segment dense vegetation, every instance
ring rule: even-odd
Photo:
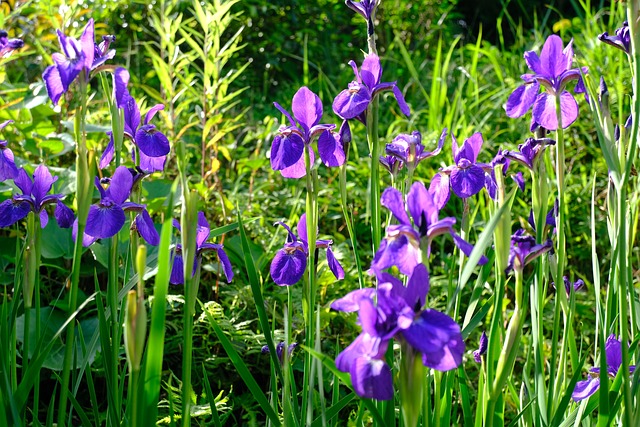
[[[10,344],[0,357],[0,424],[66,425],[149,425],[150,419],[170,425],[369,425],[410,424],[401,374],[408,369],[389,345],[386,358],[393,371],[396,394],[389,402],[369,399],[333,361],[359,335],[363,319],[331,309],[331,304],[356,289],[380,284],[374,256],[389,229],[403,220],[380,206],[380,194],[393,185],[404,197],[416,181],[429,187],[434,175],[459,161],[452,149],[452,134],[461,143],[481,131],[484,141],[477,164],[496,166],[500,149],[515,152],[528,136],[561,140],[565,163],[552,145],[538,158],[538,176],[512,161],[505,179],[492,177],[502,195],[494,201],[489,189],[439,206],[439,218],[457,218],[456,232],[480,250],[463,254],[456,238],[429,238],[428,275],[428,306],[452,317],[464,342],[463,361],[446,369],[421,371],[424,400],[414,419],[422,425],[571,425],[638,421],[638,374],[630,381],[616,370],[597,395],[585,400],[569,399],[589,366],[609,367],[600,355],[610,334],[631,344],[617,368],[634,365],[640,325],[635,280],[639,253],[635,238],[637,223],[636,127],[623,126],[635,107],[634,56],[598,41],[599,33],[613,33],[627,18],[627,4],[574,1],[548,5],[538,2],[490,2],[381,0],[373,23],[384,82],[394,82],[411,112],[408,116],[394,91],[383,91],[370,103],[367,119],[338,116],[333,99],[355,79],[349,60],[361,68],[365,52],[372,53],[365,21],[340,1],[189,0],[50,2],[8,0],[0,5],[0,28],[25,44],[0,57],[0,112],[2,146],[0,197],[17,210],[0,209],[0,341]],[[578,119],[563,131],[530,131],[530,113],[519,119],[507,117],[507,101],[528,71],[524,51],[541,52],[551,33],[574,45],[573,68],[589,67],[571,81],[584,78],[591,101],[577,94]],[[274,167],[272,143],[286,133],[279,126],[296,126],[273,102],[299,119],[291,101],[303,86],[319,96],[325,114],[319,123],[340,124],[349,118],[351,138],[335,136],[346,151],[346,164],[328,164],[318,146],[316,168],[307,158],[307,178],[287,179]],[[51,67],[62,70],[52,53],[62,51],[56,31],[77,39],[93,18],[96,43],[113,34],[114,56],[91,69],[54,102],[42,72]],[[163,134],[172,147],[162,167],[126,174],[120,165],[139,166],[146,145],[130,125],[128,107],[118,99],[115,74],[128,69],[126,91],[152,135]],[[373,179],[371,164],[398,135],[419,131],[425,151],[435,151],[443,129],[447,129],[443,151],[410,169],[407,165],[394,177],[380,166]],[[62,196],[48,207],[51,218],[40,231],[42,205],[13,222],[27,192],[5,164],[6,150],[29,178],[43,163],[56,178],[51,192]],[[76,246],[74,227],[59,203],[90,218],[128,200],[143,207],[155,224],[145,236],[142,208],[128,206],[125,228],[107,236],[106,225],[85,224],[96,242]],[[550,252],[517,273],[503,274],[513,232],[524,227],[539,245],[552,238]],[[305,266],[292,284],[271,265],[285,244],[299,243]],[[551,282],[563,275],[585,282],[586,292],[571,291],[559,298]],[[605,152],[615,123],[623,128],[617,163]],[[489,353],[478,364],[473,360],[484,330],[490,337]],[[559,197],[552,226],[534,227]],[[295,226],[306,212],[309,234],[304,240]],[[112,164],[102,162],[110,140],[117,146]],[[513,194],[515,172],[524,173],[524,190]],[[129,180],[125,198],[118,200],[114,183]],[[410,281],[411,273],[394,263],[388,271]],[[512,343],[514,359],[502,361],[503,341]],[[410,355],[405,338],[395,335],[395,346]],[[174,267],[176,255],[197,274]],[[597,94],[600,75],[605,77],[609,92]],[[144,116],[156,104],[163,106],[151,120]],[[376,112],[376,136],[371,137],[372,110]],[[413,315],[423,317],[424,295]],[[523,284],[526,310],[519,320]],[[504,382],[486,375],[506,371]],[[314,251],[316,239],[333,241]],[[299,343],[290,353],[277,346]],[[172,217],[181,222],[180,232],[171,226]],[[476,268],[481,253],[489,263]],[[502,230],[507,246],[496,238]]]

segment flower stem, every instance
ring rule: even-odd
[[[379,102],[377,97],[372,100],[367,109],[366,119],[367,121],[367,137],[371,155],[370,172],[370,200],[372,239],[373,254],[377,253],[381,240],[381,217],[380,194],[379,167],[380,147],[378,133],[378,118]]]
[[[69,304],[68,315],[72,316],[76,311],[83,247],[82,242],[87,220],[88,213],[91,202],[91,187],[89,158],[86,142],[87,87],[89,82],[81,77],[79,87],[81,102],[75,117],[76,163],[76,190],[77,218],[78,224],[75,244],[69,295]],[[75,322],[70,322],[67,327],[65,352],[61,380],[60,399],[58,409],[58,427],[66,426],[67,405],[71,367],[73,360],[75,337]]]
[[[342,212],[346,223],[357,268],[360,289],[364,287],[364,281],[362,273],[362,267],[358,252],[357,244],[358,244],[353,223],[353,218],[349,211],[347,193],[347,166],[349,154],[350,143],[345,144],[345,163],[340,166],[339,176],[340,184],[340,192]]]

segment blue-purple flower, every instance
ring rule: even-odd
[[[7,141],[0,139],[0,182],[4,181],[8,179],[15,179],[18,175],[18,170],[15,164],[13,152],[7,147]],[[13,122],[12,120],[8,120],[0,124],[0,130],[4,129],[7,125]]]
[[[422,136],[419,131],[415,131],[410,134],[401,134],[394,138],[391,143],[387,144],[385,148],[387,155],[396,158],[408,166],[415,169],[421,161],[434,156],[441,152],[447,133],[447,129],[444,129],[439,137],[437,146],[435,150],[431,152],[426,151],[425,147],[422,143]],[[381,162],[383,162],[383,158],[380,158]]]
[[[16,38],[9,38],[8,33],[4,30],[0,30],[0,58],[6,57],[14,50],[21,49],[24,45],[23,40]]]
[[[117,68],[114,73],[114,90],[113,97],[118,108],[122,108],[124,113],[124,133],[139,150],[139,167],[145,174],[163,170],[166,162],[167,155],[170,151],[170,144],[167,137],[150,122],[157,112],[164,109],[163,104],[157,104],[150,108],[146,114],[143,122],[141,124],[141,113],[135,100],[129,93],[127,87],[129,79],[129,72],[123,68]],[[115,145],[112,133],[107,131],[110,141],[102,155],[99,164],[101,169],[105,169],[115,156]],[[136,151],[135,148],[132,152],[132,161],[136,163]]]
[[[131,225],[131,230],[135,231],[151,245],[155,246],[159,245],[159,236],[153,222],[144,205],[126,201],[130,195],[134,181],[133,173],[124,166],[119,166],[111,178],[95,178],[94,183],[100,194],[100,201],[90,207],[87,219],[87,223],[83,238],[83,246],[89,246],[98,240],[113,237],[121,230],[126,221],[125,212],[138,212]],[[73,231],[74,237],[77,232],[77,220]]]
[[[479,348],[473,352],[474,359],[476,363],[481,363],[483,354],[486,354],[488,347],[488,338],[485,331],[483,331],[481,337],[480,336]]]
[[[443,371],[454,369],[460,365],[465,349],[459,325],[447,315],[433,309],[423,308],[429,288],[429,274],[424,264],[418,264],[411,273],[407,286],[403,286],[402,281],[386,273],[379,274],[377,288],[366,288],[353,291],[330,305],[332,309],[345,312],[357,311],[362,333],[344,350],[336,357],[336,366],[339,370],[350,374],[354,390],[360,397],[382,400],[389,400],[393,398],[393,383],[391,371],[385,360],[385,355],[391,339],[406,343],[422,356],[423,365],[436,370]]]
[[[518,146],[518,151],[512,151],[506,150],[502,152],[504,156],[525,166],[530,170],[533,170],[535,165],[546,147],[550,145],[555,145],[555,140],[548,138],[543,138],[539,139],[533,138],[527,138],[524,143]]]
[[[34,172],[32,180],[23,168],[19,169],[18,173],[14,180],[15,185],[20,189],[22,194],[14,194],[11,199],[6,200],[0,204],[0,228],[8,227],[23,219],[31,212],[39,216],[41,227],[43,228],[47,225],[49,217],[45,207],[50,204],[56,203],[56,208],[54,212],[54,216],[58,224],[62,228],[68,228],[72,225],[74,217],[73,212],[65,205],[60,201],[64,196],[60,194],[48,194],[58,177],[53,177],[47,168],[43,165],[39,165]]]
[[[453,229],[456,219],[449,217],[439,220],[439,212],[431,192],[427,190],[422,182],[414,182],[406,198],[406,206],[414,222],[412,222],[405,208],[405,202],[401,193],[393,188],[386,188],[381,197],[381,204],[392,212],[398,223],[387,227],[385,237],[382,241],[371,265],[371,269],[377,276],[381,271],[396,265],[402,274],[410,275],[418,264],[422,263],[423,259],[422,248],[426,247],[426,257],[430,255],[430,243],[437,235],[450,234],[458,247],[468,256],[473,249],[472,245],[460,237]],[[479,264],[485,264],[488,260],[483,255]]]
[[[517,270],[521,270],[536,258],[547,252],[553,251],[553,243],[549,238],[543,243],[537,244],[534,236],[526,235],[524,229],[520,229],[511,236],[511,246],[508,264],[507,271]]]
[[[576,68],[571,68],[573,60],[572,40],[564,49],[562,39],[556,35],[552,35],[547,38],[539,57],[533,50],[525,52],[524,57],[527,65],[535,74],[525,74],[521,76],[525,83],[517,88],[509,97],[506,104],[506,114],[512,118],[517,118],[522,116],[532,109],[532,129],[538,125],[549,130],[556,130],[558,126],[556,107],[556,98],[560,97],[560,104],[562,123],[562,127],[566,128],[576,120],[578,115],[578,105],[575,99],[565,88],[570,81],[578,81],[573,92],[578,93],[586,93],[581,75],[588,72],[588,67]],[[546,90],[538,93],[541,85]]]
[[[276,353],[280,363],[284,363],[284,351],[285,345],[284,341],[280,341],[276,346]],[[287,348],[287,357],[290,358],[293,351],[297,346],[298,344],[294,342],[290,344]],[[261,348],[261,354],[269,354],[270,352],[268,345],[266,345]]]
[[[198,211],[198,220],[196,232],[196,256],[193,268],[192,275],[194,274],[201,261],[202,255],[207,252],[214,251],[217,255],[225,276],[228,283],[233,279],[234,273],[229,259],[221,244],[207,243],[211,230],[208,222],[203,212]],[[172,269],[170,277],[170,283],[175,285],[184,284],[184,274],[183,269],[184,264],[182,254],[182,246],[178,243],[172,252],[174,253]],[[180,223],[174,219],[173,224],[180,231]]]
[[[73,82],[79,76],[88,81],[90,71],[98,67],[115,56],[115,50],[108,50],[109,43],[114,40],[113,36],[106,36],[98,47],[95,43],[94,32],[94,20],[90,19],[85,27],[79,40],[65,35],[59,29],[57,33],[62,53],[55,53],[51,56],[55,64],[46,68],[43,77],[48,94],[54,105],[57,104],[62,94],[66,93]]]
[[[297,227],[297,237],[290,227],[281,222],[276,223],[282,226],[288,231],[287,240],[283,248],[278,251],[271,264],[270,271],[271,276],[276,284],[280,286],[289,286],[298,282],[302,277],[306,269],[309,250],[308,245],[306,219],[306,213],[300,217]],[[344,278],[344,270],[336,258],[331,249],[332,240],[316,240],[316,248],[326,248],[327,260],[329,268],[336,278],[340,280]]]
[[[462,146],[458,146],[456,138],[452,134],[452,148],[454,161],[454,165],[442,168],[441,171],[432,178],[429,189],[432,193],[439,209],[443,208],[449,200],[451,190],[459,197],[464,199],[472,196],[480,192],[485,185],[486,181],[485,172],[491,173],[493,165],[477,162],[478,155],[482,147],[484,141],[481,133],[477,132],[463,142]]]
[[[628,22],[625,21],[621,28],[616,29],[615,35],[611,36],[606,32],[598,36],[598,39],[603,42],[622,50],[623,51],[628,54],[630,53],[631,37],[629,29]]]
[[[577,279],[573,284],[567,276],[563,276],[563,280],[565,289],[567,296],[570,296],[571,292],[571,288],[574,292],[584,291],[586,285],[582,279]],[[555,283],[553,283],[554,289],[555,287]]]
[[[320,135],[318,142],[318,149],[321,159],[326,166],[333,167],[342,165],[345,160],[343,145],[345,143],[344,138],[351,139],[350,129],[347,124],[343,123],[338,134],[330,131],[336,126],[332,124],[319,124],[323,114],[322,102],[318,96],[306,87],[302,87],[295,94],[292,101],[292,109],[293,115],[289,114],[280,104],[274,102],[275,107],[289,120],[289,126],[282,125],[272,143],[270,154],[271,169],[279,171],[285,178],[300,178],[306,175],[304,148],[308,145],[311,165],[315,160],[314,152],[310,145],[314,137]]]
[[[605,346],[605,352],[607,369],[607,373],[612,379],[616,376],[622,364],[622,344],[613,333],[607,339]],[[601,372],[599,367],[594,367],[589,370],[589,379],[577,383],[571,397],[577,402],[587,398],[594,394],[599,389]],[[629,368],[629,374],[633,374],[636,366],[632,365]]]
[[[379,92],[387,90],[392,90],[400,109],[406,116],[410,116],[410,109],[406,103],[402,93],[395,82],[381,82],[382,70],[379,57],[374,54],[368,54],[365,58],[359,71],[354,61],[348,62],[355,74],[355,80],[348,84],[348,89],[344,90],[337,95],[333,102],[333,112],[344,120],[348,120],[356,118],[365,124],[366,118],[366,111],[369,104],[372,100]]]

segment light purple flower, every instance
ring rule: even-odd
[[[280,286],[289,286],[298,282],[302,277],[306,269],[308,254],[308,245],[306,219],[306,213],[300,217],[297,227],[297,236],[287,225],[282,222],[276,222],[288,231],[287,240],[283,248],[278,251],[271,264],[270,271],[271,276],[276,284]],[[328,266],[338,281],[344,278],[344,270],[331,249],[332,240],[316,240],[316,248],[326,248],[327,260]]]
[[[15,179],[18,175],[18,170],[15,164],[13,152],[7,147],[7,141],[0,139],[0,182],[4,181],[8,179]],[[8,124],[13,123],[13,120],[8,120],[0,124],[0,130],[4,129]]]
[[[387,155],[395,157],[403,163],[414,169],[421,161],[434,156],[441,152],[447,133],[447,129],[444,129],[439,137],[437,146],[435,150],[431,152],[426,151],[422,141],[422,137],[420,131],[415,131],[410,134],[401,134],[394,138],[391,143],[387,144],[385,148]]]
[[[586,93],[581,74],[588,73],[588,68],[583,66],[581,70],[572,67],[573,55],[572,40],[564,49],[562,39],[556,35],[552,35],[547,38],[539,57],[533,50],[525,52],[524,57],[527,65],[535,74],[525,74],[521,76],[525,84],[517,88],[509,97],[506,104],[506,114],[512,118],[517,118],[522,116],[532,109],[532,125],[537,124],[548,130],[556,130],[558,126],[556,110],[556,97],[560,97],[560,103],[562,122],[562,127],[566,128],[576,120],[578,115],[578,105],[575,99],[565,88],[570,81],[576,80],[575,93]],[[543,92],[539,93],[540,85],[544,88]]]
[[[465,348],[462,338],[459,325],[447,315],[432,309],[423,309],[429,288],[429,274],[424,264],[418,264],[411,273],[406,288],[400,280],[386,273],[380,274],[377,288],[366,288],[353,291],[331,305],[332,309],[347,312],[357,311],[362,333],[344,350],[336,357],[336,366],[339,370],[350,374],[354,390],[360,397],[382,400],[389,400],[393,398],[393,384],[391,371],[385,360],[385,354],[391,339],[406,343],[422,355],[423,365],[436,370],[443,371],[454,369],[460,365]]]
[[[631,37],[629,29],[628,22],[625,21],[621,28],[616,29],[615,35],[611,36],[606,32],[598,36],[598,39],[603,42],[622,50],[623,51],[628,54],[630,53]]]
[[[85,27],[79,40],[67,36],[58,29],[57,33],[62,53],[55,53],[51,56],[55,64],[46,68],[43,77],[48,94],[54,105],[57,104],[62,94],[66,93],[73,82],[79,75],[88,82],[90,71],[98,67],[108,60],[114,57],[116,51],[108,49],[110,41],[114,40],[113,36],[107,36],[99,46],[95,45],[94,30],[94,20],[90,19]]]
[[[432,180],[429,190],[433,193],[437,203],[438,209],[442,209],[448,201],[450,196],[450,189],[459,197],[464,199],[472,196],[480,192],[485,185],[486,180],[485,175],[485,171],[491,174],[492,168],[491,164],[477,163],[478,156],[483,144],[483,138],[481,133],[477,132],[463,142],[462,146],[459,146],[455,137],[452,133],[452,148],[454,161],[454,165],[443,168]]]
[[[276,353],[280,363],[284,363],[284,351],[285,345],[284,341],[280,341],[276,346]],[[290,344],[287,348],[287,354],[288,358],[290,358],[294,349],[299,345],[295,342]],[[261,354],[269,354],[270,352],[268,345],[266,345],[261,348]]]
[[[34,172],[32,180],[24,169],[20,168],[17,175],[14,179],[15,185],[20,189],[22,194],[14,194],[12,198],[0,203],[0,228],[8,227],[23,219],[32,211],[39,216],[42,229],[47,225],[49,218],[46,208],[47,204],[56,203],[56,208],[54,212],[54,216],[58,224],[62,228],[69,228],[73,221],[73,212],[65,205],[60,201],[64,196],[60,194],[48,194],[58,177],[54,177],[44,165],[39,165]]]
[[[410,275],[416,266],[422,262],[422,254],[421,243],[424,238],[428,257],[430,253],[430,243],[437,235],[450,234],[458,247],[468,256],[473,249],[472,245],[460,237],[454,230],[455,218],[449,217],[439,220],[439,212],[431,192],[427,190],[422,182],[414,182],[406,198],[406,206],[413,220],[413,224],[405,208],[405,202],[401,193],[393,188],[386,188],[381,197],[381,204],[392,212],[398,223],[387,227],[385,237],[382,241],[371,265],[371,271],[377,275],[384,270],[396,265],[402,274]],[[478,264],[483,264],[487,262],[487,258],[483,256]]]
[[[381,82],[382,70],[379,57],[374,54],[368,54],[365,58],[359,71],[354,61],[348,62],[355,74],[355,80],[348,84],[348,89],[344,90],[337,95],[333,102],[333,112],[344,120],[357,119],[364,123],[366,122],[366,111],[369,104],[372,100],[379,92],[387,90],[392,90],[400,109],[406,116],[410,116],[410,109],[406,103],[402,93],[395,82]]]
[[[202,255],[209,251],[214,251],[217,255],[228,283],[230,283],[234,276],[232,266],[228,257],[224,250],[223,245],[219,244],[207,243],[211,230],[208,222],[203,212],[198,211],[198,222],[196,232],[196,257],[193,268],[192,277],[195,273],[197,268],[201,261]],[[182,249],[181,245],[177,244],[173,251],[173,263],[170,278],[170,283],[176,285],[184,284],[184,279]],[[180,231],[180,223],[174,219],[173,224]]]
[[[605,352],[607,369],[607,373],[612,379],[616,376],[622,364],[622,344],[613,333],[608,338],[605,345]],[[594,367],[589,370],[589,379],[583,381],[579,381],[576,385],[572,395],[573,400],[577,402],[587,398],[594,394],[599,389],[601,373],[600,368]],[[632,365],[629,368],[629,374],[633,374],[636,366]]]
[[[22,48],[24,46],[24,42],[20,39],[16,38],[11,38],[13,39],[8,38],[8,33],[4,30],[0,30],[0,59],[9,56],[12,51]]]
[[[566,293],[569,298],[572,288],[574,292],[579,292],[584,290],[586,286],[583,280],[582,279],[578,279],[574,282],[572,284],[570,280],[567,276],[563,276],[563,280]],[[556,288],[555,283],[552,283],[552,284],[555,290]]]
[[[350,129],[343,123],[338,133],[330,132],[336,125],[328,124],[319,124],[323,114],[322,102],[318,96],[306,87],[302,87],[295,94],[292,101],[292,109],[293,115],[289,114],[280,104],[274,102],[275,107],[289,120],[289,126],[282,125],[272,143],[270,154],[271,169],[280,171],[285,178],[300,178],[306,175],[305,159],[304,152],[305,146],[309,146],[311,165],[315,160],[314,152],[310,145],[314,137],[320,135],[318,142],[318,151],[324,164],[331,167],[340,166],[345,162],[345,156],[343,146],[346,142],[341,138],[351,139]]]

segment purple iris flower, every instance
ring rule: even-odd
[[[344,350],[336,357],[336,366],[340,371],[350,373],[354,390],[360,397],[382,400],[389,400],[393,398],[393,384],[391,371],[385,360],[385,354],[391,339],[409,344],[416,352],[421,353],[424,366],[444,372],[460,366],[465,349],[459,326],[454,320],[445,314],[432,309],[423,309],[429,288],[429,274],[424,264],[418,264],[411,273],[407,286],[403,286],[402,281],[386,273],[380,274],[377,289],[371,288],[358,289],[333,302],[331,308],[338,311],[349,312],[357,311],[362,333]]]
[[[310,145],[315,136],[320,135],[318,142],[318,151],[324,164],[330,167],[340,166],[345,162],[345,156],[343,146],[347,141],[342,139],[351,139],[350,128],[344,122],[338,133],[330,132],[336,125],[328,124],[319,124],[323,114],[322,102],[318,96],[306,87],[302,87],[295,94],[292,101],[292,108],[293,116],[286,111],[280,104],[274,102],[275,107],[289,120],[289,126],[282,125],[272,143],[270,155],[271,169],[280,171],[285,178],[300,178],[306,175],[304,152],[305,145]],[[309,146],[311,165],[315,160],[314,150]]]
[[[395,156],[393,155],[389,155],[385,156],[380,156],[379,160],[381,165],[391,174],[395,176],[403,167],[404,163]]]
[[[53,103],[57,104],[62,94],[67,92],[70,86],[76,78],[84,72],[83,77],[88,82],[90,72],[115,56],[115,50],[108,50],[109,43],[114,40],[113,36],[107,36],[99,46],[95,45],[94,28],[94,20],[90,19],[85,27],[79,40],[67,36],[58,29],[57,35],[63,53],[55,53],[51,56],[55,64],[46,68],[43,75],[48,94]]]
[[[89,210],[85,232],[83,238],[83,246],[89,246],[99,239],[114,237],[122,228],[126,221],[125,212],[131,211],[139,213],[132,222],[131,229],[138,232],[150,245],[157,246],[159,242],[159,236],[153,222],[144,205],[126,201],[130,195],[134,180],[132,172],[124,166],[119,166],[111,177],[100,180],[97,176],[94,182],[100,194],[100,202],[91,206]],[[77,221],[74,225],[74,237],[77,232]],[[109,186],[104,189],[103,184]]]
[[[141,113],[134,98],[129,93],[127,87],[129,79],[129,72],[123,68],[117,68],[114,73],[114,92],[113,96],[118,107],[124,110],[124,135],[130,139],[139,149],[139,168],[147,173],[162,171],[166,162],[167,155],[170,151],[170,144],[167,137],[153,125],[149,123],[157,112],[164,109],[163,104],[157,104],[149,109],[145,116],[143,123],[141,125]],[[99,163],[101,169],[105,169],[115,156],[115,146],[112,132],[106,132],[110,137],[110,141],[104,151]],[[136,152],[132,150],[132,159],[136,164]]]
[[[20,49],[24,46],[24,42],[21,39],[13,38],[12,39],[8,38],[8,33],[4,30],[0,30],[0,58],[6,57],[14,50]]]
[[[484,187],[486,188],[489,195],[495,201],[497,197],[497,182],[495,174],[495,167],[502,164],[502,175],[506,177],[510,163],[510,159],[505,156],[501,148],[488,166],[483,164],[483,168],[485,175],[485,180]],[[520,189],[524,192],[524,180],[521,173],[511,176]]]
[[[608,338],[605,345],[605,350],[607,369],[607,374],[612,378],[616,376],[622,364],[622,344],[613,333]],[[600,383],[600,368],[594,367],[589,370],[589,379],[577,383],[571,397],[577,402],[587,398],[594,394],[599,389]],[[632,365],[629,368],[629,373],[633,374],[636,366]]]
[[[431,192],[427,190],[422,182],[414,182],[406,198],[406,205],[413,220],[413,224],[407,213],[402,194],[394,188],[386,188],[381,197],[381,204],[392,212],[398,223],[387,227],[385,235],[371,265],[371,271],[378,275],[385,269],[396,266],[402,274],[410,275],[418,264],[423,263],[421,241],[426,238],[427,258],[430,254],[430,244],[434,237],[444,234],[450,234],[456,244],[465,255],[469,256],[473,249],[472,245],[460,237],[453,229],[456,219],[449,217],[439,220],[439,212]],[[487,262],[487,258],[483,256],[480,261],[481,265]]]
[[[271,276],[276,284],[280,286],[289,286],[298,282],[302,277],[306,269],[308,254],[308,245],[306,219],[306,214],[302,214],[297,225],[297,236],[292,231],[289,226],[281,222],[275,223],[284,227],[288,232],[287,241],[283,248],[278,251],[271,264],[270,271]],[[331,249],[332,240],[316,240],[316,248],[326,248],[327,261],[329,268],[338,281],[344,279],[344,270]]]
[[[379,57],[374,54],[368,54],[365,58],[360,69],[358,69],[354,61],[348,62],[354,72],[356,80],[349,83],[348,89],[344,90],[337,95],[333,102],[333,109],[334,113],[343,119],[348,120],[356,118],[365,124],[366,118],[366,110],[369,104],[372,100],[379,92],[387,90],[392,90],[400,109],[405,116],[410,116],[410,110],[405,101],[403,94],[397,86],[396,82],[381,82],[382,70]]]
[[[572,40],[564,49],[562,39],[556,35],[552,35],[547,38],[539,57],[533,50],[525,52],[524,57],[527,65],[535,74],[525,74],[521,76],[525,84],[517,88],[509,97],[506,104],[506,114],[512,118],[517,118],[522,116],[532,109],[532,125],[537,124],[548,130],[556,130],[558,126],[556,110],[556,97],[560,97],[560,105],[563,128],[566,128],[576,120],[578,115],[578,105],[575,99],[565,88],[570,81],[577,80],[574,93],[586,93],[585,87],[580,74],[588,73],[588,68],[583,66],[581,70],[572,67],[573,55]],[[545,91],[539,93],[540,85],[544,87]]]
[[[598,36],[598,39],[603,42],[622,50],[629,55],[630,51],[630,47],[631,43],[628,22],[625,21],[621,28],[616,29],[615,35],[611,36],[606,32]]]
[[[387,144],[385,148],[387,155],[395,157],[403,163],[413,168],[417,167],[418,163],[428,158],[435,156],[441,152],[447,133],[447,129],[444,129],[441,134],[436,149],[431,152],[426,151],[422,141],[422,137],[420,131],[415,131],[410,134],[401,134],[394,138],[390,144]]]
[[[18,170],[15,164],[13,152],[7,147],[7,141],[0,139],[0,182],[4,181],[8,179],[15,179],[18,175]],[[13,120],[8,120],[0,124],[0,130],[4,129],[8,124],[13,123]]]
[[[39,165],[34,172],[32,180],[24,169],[20,168],[17,175],[14,180],[15,185],[20,189],[22,194],[18,195],[14,194],[12,198],[0,203],[0,228],[8,227],[23,219],[31,212],[39,216],[42,229],[47,225],[49,218],[46,208],[47,204],[56,203],[56,208],[54,214],[56,221],[61,228],[68,228],[72,225],[74,217],[73,212],[65,205],[60,201],[64,196],[60,194],[48,194],[58,177],[53,177],[47,168],[43,165]]]
[[[374,15],[376,8],[380,2],[380,0],[362,0],[358,1],[346,0],[345,3],[348,7],[363,17],[369,22]]]
[[[284,351],[285,345],[284,341],[280,341],[276,347],[276,352],[277,356],[281,363],[283,363]],[[296,348],[298,344],[294,342],[288,346],[287,350],[287,354],[290,359],[293,350]],[[266,345],[261,348],[261,354],[269,354],[270,352],[269,347]]]
[[[211,251],[215,251],[217,255],[228,283],[230,283],[234,276],[233,270],[229,259],[221,244],[215,244],[206,242],[210,235],[211,230],[208,222],[203,212],[198,211],[198,221],[196,233],[196,257],[193,268],[192,275],[194,275],[204,253]],[[184,280],[182,247],[179,243],[174,249],[174,260],[170,277],[170,283],[176,285],[184,284]],[[174,219],[173,224],[180,231],[180,223]]]
[[[504,156],[523,165],[532,171],[535,165],[546,147],[555,144],[555,140],[548,138],[534,139],[536,138],[527,138],[524,143],[518,146],[518,151],[511,151],[507,150],[503,151]]]
[[[508,263],[507,272],[517,269],[521,270],[536,258],[547,252],[553,251],[553,242],[549,239],[541,244],[536,244],[536,240],[533,236],[525,235],[525,229],[520,229],[511,236],[511,246]]]
[[[488,338],[485,331],[483,331],[481,337],[480,336],[479,348],[473,352],[474,359],[476,363],[481,363],[482,359],[481,356],[485,354],[486,354],[488,347]]]
[[[459,197],[464,199],[472,196],[480,192],[486,183],[485,171],[490,173],[492,169],[491,164],[477,163],[477,158],[483,144],[483,138],[481,133],[477,132],[463,142],[462,146],[459,146],[455,137],[452,133],[452,148],[454,161],[454,165],[441,169],[441,172],[435,175],[430,184],[430,191],[433,193],[439,209],[443,208],[449,200],[451,189]]]
[[[571,290],[573,287],[573,291],[576,292],[582,291],[584,290],[586,286],[583,280],[578,278],[575,282],[571,283],[571,282],[567,276],[563,276],[563,280],[565,289],[567,296],[570,296]],[[552,284],[555,290],[555,283],[552,283]]]

